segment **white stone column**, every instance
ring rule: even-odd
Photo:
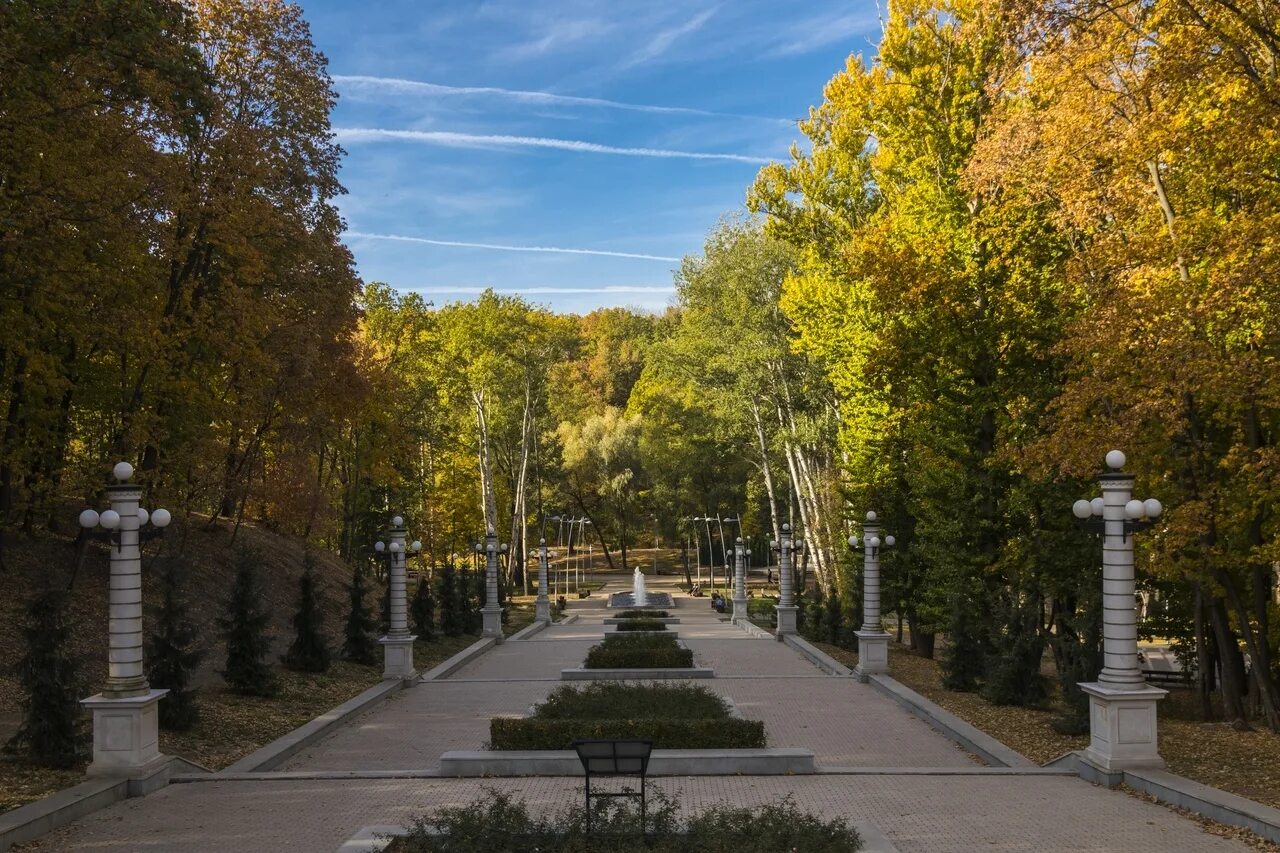
[[[881,618],[880,548],[883,544],[880,538],[880,528],[875,511],[868,511],[863,527],[863,549],[864,559],[863,582],[863,625],[856,633],[859,643],[859,662],[854,673],[861,682],[869,681],[869,675],[888,672],[887,648],[890,635],[882,629]]]
[[[785,635],[797,633],[797,608],[794,603],[792,563],[793,549],[797,547],[793,542],[790,525],[784,524],[781,531],[781,539],[779,543],[779,570],[780,600],[776,609],[777,617],[776,639],[781,641]]]
[[[388,576],[389,588],[389,619],[388,634],[379,640],[384,649],[384,680],[411,679],[417,675],[413,662],[413,644],[417,637],[409,632],[407,614],[407,560],[406,533],[401,516],[392,518],[392,525],[388,532],[389,568]]]
[[[535,621],[550,623],[551,619],[550,600],[547,592],[548,578],[548,550],[544,539],[540,539],[539,546],[539,559],[538,592],[535,602]]]
[[[735,562],[734,569],[734,581],[732,603],[732,622],[748,621],[748,603],[745,584],[746,558],[747,552],[743,538],[738,536],[734,549]]]
[[[498,594],[499,550],[496,532],[491,528],[485,537],[486,575],[486,594],[485,605],[481,608],[483,629],[482,636],[495,638],[498,642],[502,642],[503,636],[501,623],[502,609],[498,602]]]
[[[1122,472],[1125,454],[1113,450],[1107,454],[1107,463],[1114,471],[1099,476],[1102,493],[1103,557],[1103,631],[1104,665],[1096,682],[1078,684],[1090,698],[1090,742],[1083,759],[1108,774],[1108,781],[1117,781],[1117,775],[1126,768],[1163,767],[1157,743],[1157,704],[1168,692],[1145,683],[1138,661],[1133,541],[1125,506],[1131,502],[1134,477]]]
[[[146,678],[143,659],[142,586],[139,503],[141,488],[126,481],[132,476],[133,467],[121,462],[114,471],[120,483],[108,487],[110,510],[119,516],[110,549],[108,675],[104,690],[80,703],[91,712],[93,722],[93,759],[87,771],[90,776],[119,776],[134,779],[149,775],[166,764],[168,759],[158,751],[158,701],[170,691],[151,689]]]

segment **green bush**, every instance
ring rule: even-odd
[[[609,634],[602,643],[590,648],[584,665],[590,669],[629,668],[687,668],[694,664],[691,650],[679,646],[673,634],[639,633]]]
[[[630,632],[641,631],[648,632],[665,631],[666,627],[664,623],[660,621],[652,619],[638,619],[629,619],[627,622],[619,623],[616,627],[619,632]]]
[[[569,750],[574,739],[652,739],[656,749],[704,749],[757,748],[765,746],[764,726],[761,721],[737,719],[612,719],[590,720],[493,718],[490,722],[490,748],[497,750]]]
[[[716,718],[730,719],[729,707],[721,696],[704,686],[685,683],[663,683],[641,684],[613,681],[599,681],[580,686],[566,684],[559,687],[534,709],[534,716],[543,719],[624,719],[644,716],[659,708],[664,717],[682,719]]]
[[[862,838],[842,819],[827,821],[799,810],[789,795],[780,803],[757,808],[744,808],[720,804],[682,824],[676,801],[659,790],[651,791],[643,828],[637,807],[627,800],[598,800],[593,803],[588,833],[586,809],[576,805],[564,813],[549,813],[539,808],[535,818],[524,803],[496,790],[486,790],[481,800],[462,806],[445,808],[414,820],[406,837],[394,841],[387,853],[520,853],[531,850],[555,850],[567,853],[757,853],[800,851],[807,853],[855,853],[862,849]]]
[[[629,609],[618,614],[618,618],[633,619],[637,618],[642,619],[662,619],[669,618],[669,611],[661,610],[633,609]]]

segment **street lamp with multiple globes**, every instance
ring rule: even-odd
[[[498,600],[498,588],[499,554],[508,552],[508,544],[498,544],[496,531],[490,526],[483,543],[476,543],[474,547],[477,554],[484,554],[486,558],[486,588],[485,603],[481,608],[483,630],[481,636],[494,639],[501,644],[503,637],[501,622],[502,610]]]
[[[1084,528],[1103,534],[1103,637],[1104,665],[1096,681],[1078,684],[1090,698],[1090,744],[1083,754],[1083,760],[1097,769],[1108,783],[1119,783],[1125,769],[1163,767],[1157,746],[1157,703],[1167,695],[1167,691],[1148,685],[1138,664],[1136,594],[1133,539],[1129,534],[1150,528],[1164,511],[1157,499],[1133,499],[1134,477],[1122,471],[1127,459],[1121,450],[1110,450],[1104,458],[1109,471],[1098,476],[1102,495],[1089,500],[1076,500],[1071,509]]]
[[[880,536],[880,526],[876,512],[867,511],[863,525],[863,536],[861,543],[856,535],[850,537],[848,541],[850,548],[855,551],[861,545],[864,555],[863,582],[863,626],[857,631],[859,662],[854,674],[865,683],[871,675],[887,672],[888,666],[887,653],[889,634],[882,629],[881,621],[880,547],[892,547],[897,543],[893,535]]]
[[[745,578],[747,558],[751,556],[751,550],[745,544],[743,539],[740,535],[730,553],[735,559],[734,568],[735,572],[732,601],[732,621],[736,623],[748,620],[748,602],[746,594]]]
[[[549,551],[544,537],[539,543],[539,563],[538,590],[535,602],[535,621],[550,624],[551,620],[550,602],[548,592]]]
[[[407,572],[406,561],[408,553],[420,553],[422,545],[417,539],[407,544],[403,517],[398,515],[391,518],[391,525],[387,532],[387,542],[379,540],[374,543],[375,553],[389,561],[388,581],[389,585],[389,617],[388,634],[379,640],[384,649],[384,680],[410,679],[416,676],[413,661],[413,643],[416,637],[410,634],[407,615]]]
[[[797,633],[797,608],[794,603],[793,578],[792,564],[794,555],[803,552],[804,541],[800,536],[793,539],[790,524],[783,524],[779,541],[771,542],[771,549],[779,555],[779,602],[776,608],[777,622],[775,637],[781,642],[786,635]]]
[[[102,692],[81,702],[92,713],[94,738],[92,763],[87,770],[90,776],[122,776],[136,780],[151,775],[168,760],[158,750],[158,702],[169,690],[149,688],[143,661],[143,623],[141,542],[161,534],[171,521],[171,514],[161,507],[149,512],[140,506],[142,487],[129,482],[135,470],[128,462],[118,462],[112,470],[116,483],[107,486],[110,508],[100,513],[90,508],[80,512],[79,523],[90,536],[109,540],[113,546],[110,555],[108,665],[108,679]]]

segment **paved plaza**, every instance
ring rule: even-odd
[[[789,794],[806,810],[872,827],[901,851],[1111,851],[1163,853],[1246,850],[1245,846],[1207,834],[1196,824],[1162,807],[1067,776],[986,768],[875,689],[850,678],[824,675],[789,646],[750,634],[721,620],[703,599],[678,600],[679,636],[694,651],[696,664],[716,669],[716,679],[700,682],[729,697],[746,717],[764,721],[770,746],[807,748],[815,752],[819,775],[660,778],[652,782],[691,812],[719,802],[751,805],[775,802]],[[581,801],[582,781],[571,778],[455,779],[432,777],[443,751],[482,749],[492,715],[521,715],[558,685],[560,669],[578,665],[603,632],[604,600],[598,596],[569,605],[580,619],[492,649],[443,680],[424,682],[401,692],[296,755],[277,770],[248,779],[216,779],[172,785],[145,798],[126,801],[94,814],[26,848],[41,851],[334,851],[362,827],[401,823],[432,808],[471,803],[488,788],[515,793],[536,807],[561,808]]]

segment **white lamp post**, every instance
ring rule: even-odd
[[[547,590],[548,584],[549,552],[544,538],[539,541],[539,563],[538,592],[535,603],[535,621],[550,624],[551,618],[550,603]]]
[[[1090,698],[1090,744],[1084,753],[1084,760],[1102,772],[1109,783],[1118,782],[1124,768],[1163,767],[1157,744],[1157,704],[1168,692],[1146,684],[1138,662],[1133,541],[1130,534],[1150,527],[1164,510],[1156,499],[1138,500],[1132,498],[1133,476],[1121,471],[1126,461],[1124,453],[1116,449],[1105,454],[1109,472],[1098,475],[1102,496],[1089,500],[1078,500],[1072,506],[1073,513],[1087,528],[1103,534],[1103,626],[1104,665],[1096,682],[1078,684]]]
[[[797,537],[793,539],[789,523],[782,526],[780,541],[770,544],[779,555],[779,602],[776,608],[777,619],[776,638],[781,642],[785,635],[797,633],[797,608],[794,602],[792,563],[794,554],[803,551],[804,539]]]
[[[880,547],[893,547],[897,543],[893,535],[880,536],[880,526],[875,511],[868,511],[864,520],[862,545],[864,554],[863,588],[863,625],[857,632],[859,662],[854,674],[861,682],[867,682],[872,674],[886,673],[888,669],[887,649],[889,634],[882,629],[881,618]],[[857,536],[851,536],[848,541],[851,549],[856,550],[860,544]]]
[[[736,623],[748,620],[748,604],[745,583],[746,559],[751,553],[750,549],[746,548],[743,538],[739,536],[734,547],[731,552],[735,560],[734,568],[735,570],[732,603],[732,621]]]
[[[389,542],[377,541],[374,545],[375,553],[386,556],[389,562],[389,619],[388,634],[379,640],[384,649],[384,680],[410,679],[416,676],[413,661],[413,643],[417,638],[409,632],[407,616],[407,573],[406,566],[407,554],[421,552],[421,542],[416,540],[407,544],[403,517],[393,516],[387,535]]]
[[[486,554],[486,591],[485,604],[481,609],[483,629],[482,636],[494,638],[500,644],[503,640],[501,623],[502,609],[498,601],[498,587],[499,553],[504,553],[509,549],[506,544],[499,546],[495,530],[491,527],[488,531],[483,544],[477,543],[476,552]]]
[[[139,506],[142,489],[129,482],[135,469],[127,462],[118,463],[112,468],[116,483],[107,487],[110,508],[100,514],[88,508],[79,515],[79,524],[93,536],[110,540],[108,675],[103,691],[82,701],[93,717],[93,760],[87,771],[90,776],[123,776],[134,780],[149,776],[167,764],[167,758],[158,751],[158,701],[170,691],[150,688],[143,664],[142,585],[140,543],[159,534],[171,522],[171,514],[163,508],[149,512]],[[143,529],[149,521],[152,529]]]

